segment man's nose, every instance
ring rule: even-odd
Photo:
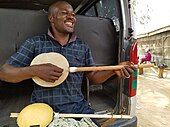
[[[73,13],[68,13],[67,16],[69,18],[75,19],[75,14]]]

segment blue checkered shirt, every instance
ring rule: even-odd
[[[33,58],[42,53],[52,52],[56,52],[61,54],[66,57],[69,63],[69,65],[74,67],[81,66],[90,66],[94,65],[94,64],[91,53],[88,46],[83,41],[78,38],[77,37],[75,41],[71,42],[64,46],[62,46],[55,40],[47,34],[41,34],[43,35],[33,37],[28,39],[23,43],[18,51],[8,59],[7,63],[13,66],[18,67],[22,67],[29,66]],[[46,88],[35,85],[34,88],[31,99],[32,102],[41,102],[48,103],[56,112],[73,113],[80,113],[84,112],[83,109],[89,107],[88,106],[85,100],[81,91],[82,82],[84,73],[82,72],[78,72],[80,73],[70,73],[67,78],[63,83],[58,86],[51,88]]]

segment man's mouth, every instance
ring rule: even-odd
[[[66,21],[65,24],[67,26],[73,28],[74,23],[69,21]]]

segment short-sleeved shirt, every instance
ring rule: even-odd
[[[13,66],[18,67],[22,67],[29,66],[34,57],[42,53],[55,52],[59,53],[66,57],[68,61],[70,66],[74,67],[85,66],[90,66],[94,65],[91,52],[87,44],[82,41],[81,39],[77,38],[76,37],[75,41],[71,42],[66,45],[62,46],[55,40],[52,37],[47,34],[41,34],[43,35],[33,37],[28,39],[23,43],[18,51],[8,59],[7,63]],[[75,73],[69,73],[68,77],[67,78],[63,83],[58,86],[51,88],[47,88],[36,85],[35,84],[31,99],[32,102],[42,102],[47,103],[51,106],[53,107],[54,111],[58,112],[71,113],[79,113],[83,112],[84,108],[83,105],[88,106],[81,91],[81,89],[84,73],[82,72],[77,72]]]

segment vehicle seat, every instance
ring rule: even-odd
[[[49,25],[48,24],[47,15],[48,14],[43,11],[31,10],[9,9],[4,9],[0,8],[0,38],[0,66],[2,66],[11,55],[15,52],[16,52],[21,43],[27,38],[32,36],[46,32]],[[9,116],[11,112],[18,112],[22,110],[26,105],[30,103],[30,98],[33,88],[33,82],[30,80],[19,83],[20,84],[16,84],[0,81],[0,111],[1,109],[0,118],[0,125],[2,126],[13,127],[17,126],[16,123],[16,119],[10,118]]]
[[[118,62],[118,43],[116,33],[117,35],[115,27],[111,19],[102,18],[96,17],[91,17],[80,15],[78,15],[77,18],[77,23],[75,29],[75,31],[78,36],[79,37],[88,44],[92,52],[92,53],[96,66],[105,65],[116,65]],[[91,84],[90,87],[88,84],[87,87],[86,96],[88,101],[90,100],[89,97],[89,92],[92,91],[99,90],[103,89],[102,83],[101,85],[95,85]],[[117,82],[112,80],[106,83],[111,85],[115,82],[117,83],[114,84],[118,84]]]

